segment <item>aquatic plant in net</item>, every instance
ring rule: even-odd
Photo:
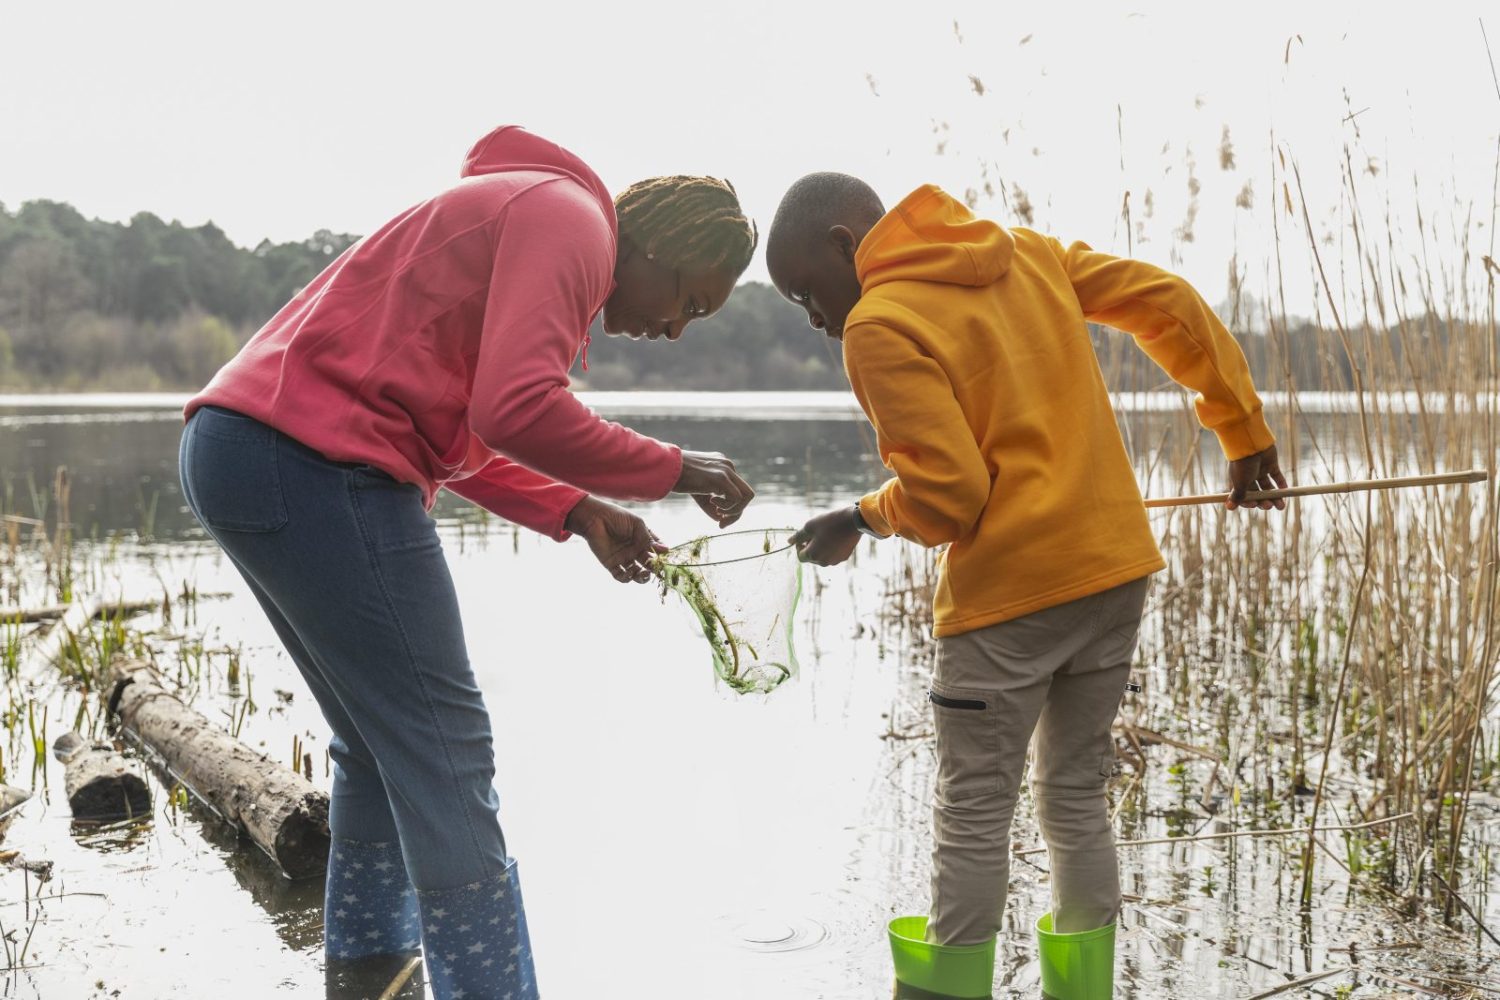
[[[789,541],[794,529],[768,529],[733,532],[699,539],[671,549],[656,560],[664,599],[668,590],[677,593],[692,612],[709,647],[716,676],[738,694],[770,692],[797,674],[793,642],[793,619],[801,593],[801,564]]]

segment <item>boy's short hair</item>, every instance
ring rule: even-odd
[[[774,217],[768,239],[768,248],[790,241],[802,243],[819,238],[836,224],[865,230],[886,213],[880,199],[872,187],[858,178],[838,172],[816,172],[804,176],[794,183],[785,194]]]

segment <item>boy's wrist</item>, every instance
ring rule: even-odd
[[[883,536],[873,529],[865,519],[861,511],[859,503],[855,503],[851,509],[851,514],[855,528],[862,534],[875,539],[881,539]]]

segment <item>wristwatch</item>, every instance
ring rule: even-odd
[[[858,531],[867,536],[878,540],[884,537],[874,530],[868,523],[863,516],[858,503],[853,506],[853,515],[854,523]]]

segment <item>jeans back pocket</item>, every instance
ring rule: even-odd
[[[216,407],[203,407],[194,414],[185,430],[181,475],[189,502],[199,520],[211,529],[250,532],[273,532],[283,527],[289,519],[282,487],[277,450],[279,434],[270,427],[242,414]]]

